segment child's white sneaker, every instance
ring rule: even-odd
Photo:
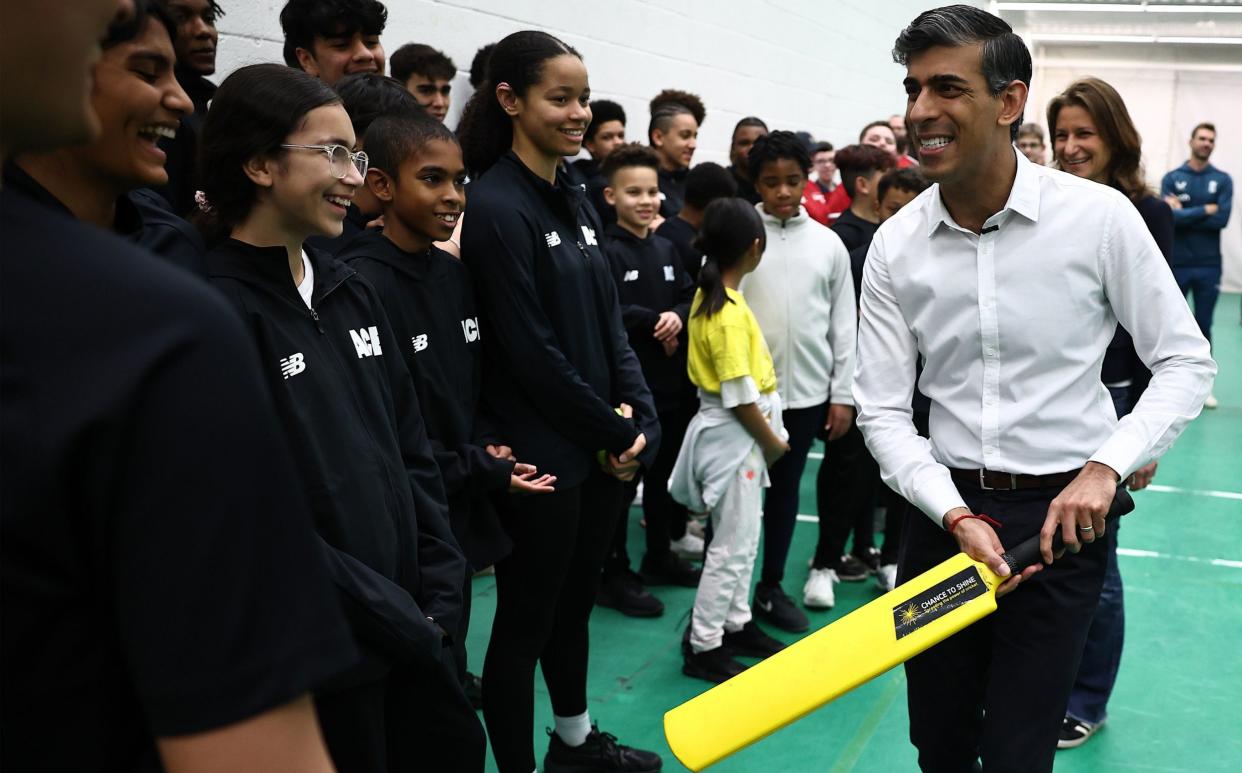
[[[835,603],[834,583],[838,581],[836,574],[832,569],[811,569],[810,573],[803,590],[805,607],[816,609],[831,609]]]
[[[698,560],[702,560],[705,548],[705,544],[703,539],[688,532],[679,539],[670,541],[670,547],[674,553],[683,558]]]

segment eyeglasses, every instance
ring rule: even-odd
[[[285,149],[301,149],[320,150],[327,154],[330,162],[330,172],[336,179],[343,179],[348,173],[351,166],[357,170],[361,176],[365,177],[369,164],[369,159],[366,153],[361,151],[354,153],[344,146],[339,144],[325,145],[282,144],[278,147]]]

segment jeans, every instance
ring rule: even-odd
[[[1222,273],[1221,267],[1173,267],[1173,274],[1183,294],[1193,293],[1194,316],[1205,338],[1211,343],[1211,328],[1215,306],[1219,295]]]

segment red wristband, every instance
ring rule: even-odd
[[[996,528],[1002,528],[1002,524],[985,514],[981,514],[967,513],[959,516],[951,521],[947,529],[950,534],[952,534],[957,525],[963,520],[968,519],[974,519],[981,520]]]

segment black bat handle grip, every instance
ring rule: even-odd
[[[1042,556],[1040,552],[1040,535],[1036,534],[1005,553],[1002,556],[1013,574],[1017,574],[1027,567],[1043,562]],[[1052,550],[1054,553],[1064,548],[1064,541],[1059,527],[1052,538]]]

